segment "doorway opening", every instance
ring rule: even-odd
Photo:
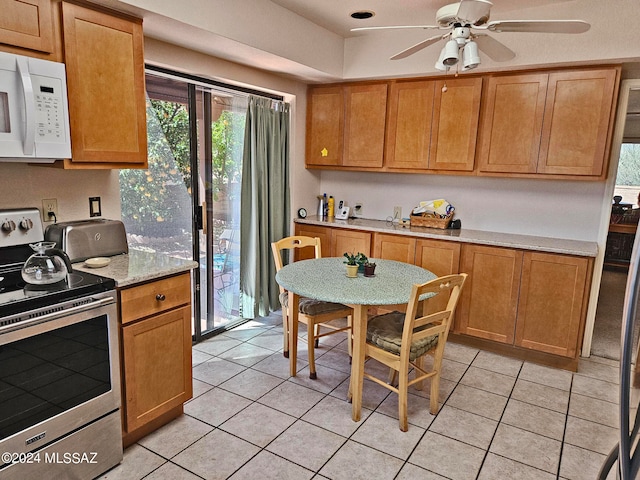
[[[604,262],[597,305],[591,349],[591,354],[615,360],[620,360],[620,338],[628,269],[640,217],[640,88],[629,90],[629,96],[626,112],[624,130],[621,145],[607,238]],[[636,320],[634,351],[636,353],[640,326]]]

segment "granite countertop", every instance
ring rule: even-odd
[[[466,229],[439,229],[413,226],[405,227],[384,220],[358,219],[339,220],[333,219],[322,219],[316,216],[312,216],[305,219],[296,219],[295,223],[347,229],[369,231],[425,238],[503,247],[589,257],[596,257],[598,252],[598,246],[597,242],[584,241],[525,235]]]
[[[109,265],[99,268],[91,268],[86,266],[84,262],[73,263],[73,270],[82,271],[110,278],[116,280],[116,287],[120,288],[155,279],[188,271],[198,267],[198,263],[194,261],[172,257],[165,254],[135,250],[130,250],[128,254],[124,254],[113,256]]]

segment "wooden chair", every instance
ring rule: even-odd
[[[363,376],[385,387],[399,395],[399,423],[401,431],[407,431],[408,427],[407,413],[408,387],[415,384],[417,389],[421,389],[423,380],[431,377],[430,404],[430,413],[434,415],[438,412],[438,393],[443,354],[448,334],[460,293],[468,274],[456,274],[441,277],[420,285],[414,285],[406,313],[393,312],[373,317],[369,320],[367,328],[367,342],[365,348],[365,358],[370,357],[390,367],[390,378],[387,382],[365,372]],[[450,296],[444,310],[417,317],[419,304],[424,302],[421,312],[426,310],[428,299],[420,303],[419,298],[428,292]],[[433,365],[431,369],[425,370],[423,359],[426,354],[433,355]],[[414,369],[415,375],[413,379],[409,380],[410,366]],[[397,389],[392,383],[399,372],[399,379]]]
[[[340,332],[351,330],[352,308],[336,303],[318,301],[300,297],[298,319],[307,325],[307,340],[308,346],[309,378],[313,379],[317,378],[315,366],[315,349],[319,344],[319,338]],[[306,247],[313,247],[315,252],[315,258],[321,258],[321,248],[320,239],[316,237],[296,236],[289,236],[271,244],[276,270],[277,272],[283,267],[282,250],[289,250],[290,261],[294,261],[295,249]],[[280,286],[280,302],[283,310],[284,356],[289,358],[289,333],[288,292]],[[347,317],[347,327],[338,326],[327,323],[334,320],[341,319]],[[349,353],[351,355],[351,340],[349,331]],[[324,327],[329,330],[321,333],[320,326]]]

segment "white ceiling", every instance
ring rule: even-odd
[[[405,25],[431,25],[435,23],[435,12],[452,0],[141,0],[91,0],[142,17],[146,36],[220,58],[310,83],[379,78],[441,75],[434,67],[440,47],[433,45],[403,60],[391,61],[391,56],[436,33],[419,29],[351,33],[350,29],[358,26]],[[574,35],[532,33],[509,33],[491,34],[517,53],[514,60],[498,63],[484,56],[477,72],[573,64],[621,63],[636,65],[640,58],[640,31],[637,27],[637,0],[617,0],[610,2],[599,0],[494,0],[490,20],[581,19],[591,23],[591,29],[584,34]],[[357,20],[350,17],[352,11],[369,10],[375,12],[375,17],[365,20]],[[640,75],[637,68],[630,76]]]
[[[435,12],[444,5],[458,2],[449,0],[311,0],[270,0],[273,2],[320,26],[345,38],[363,34],[350,32],[351,28],[370,26],[409,25],[435,25]],[[503,20],[510,19],[532,19],[525,14],[527,9],[532,7],[551,6],[572,0],[494,0],[492,9],[491,18]],[[365,20],[358,20],[351,18],[350,14],[357,11],[371,11],[375,13],[375,17]]]

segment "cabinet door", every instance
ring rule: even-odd
[[[191,310],[189,305],[122,327],[123,368],[125,401],[125,429],[130,432],[185,402],[192,397],[191,332],[190,326]]]
[[[522,280],[516,327],[516,337],[515,344],[522,347],[573,358],[577,357],[579,350],[579,337],[584,319],[587,282],[589,270],[589,259],[535,252],[525,252],[523,259]]]
[[[522,264],[522,253],[512,249],[471,245],[463,245],[460,271],[469,274],[468,278],[462,293],[459,325],[458,332],[508,344],[513,344],[515,331],[515,324]]]
[[[321,244],[321,253],[323,257],[331,256],[331,228],[326,227],[302,224],[296,224],[295,229],[296,235],[301,236],[316,237],[320,238]],[[315,258],[315,249],[308,247],[296,249],[296,260],[310,259]]]
[[[2,11],[0,18],[0,43],[16,47],[47,53],[54,53],[54,44],[53,4],[50,0],[0,0],[0,7]]]
[[[521,75],[489,77],[484,103],[479,150],[479,170],[485,172],[524,173],[536,173],[537,167],[548,78],[548,74]]]
[[[459,78],[450,80],[436,81],[431,144],[429,162],[429,170],[473,171],[474,163],[482,87],[482,78]],[[446,84],[446,92],[442,91]]]
[[[347,230],[337,228],[332,229],[331,248],[331,256],[336,257],[342,257],[345,252],[352,252],[354,253],[361,252],[368,257],[371,256],[371,233],[358,231]]]
[[[307,138],[306,161],[307,165],[321,165],[332,166],[341,165],[342,161],[344,113],[344,92],[342,87],[319,87],[310,89],[308,95]]]
[[[416,241],[415,264],[430,271],[439,277],[452,274],[459,273],[461,243],[426,239],[420,239]],[[444,310],[448,301],[448,297],[436,296],[428,300],[427,304],[428,312],[434,312]],[[459,316],[457,311],[455,316]]]
[[[385,165],[390,168],[407,169],[427,169],[428,165],[430,144],[435,82],[431,81],[418,81],[394,83],[390,86],[388,121],[386,139]]]
[[[605,174],[605,160],[609,145],[611,117],[616,88],[618,71],[614,69],[594,70],[550,73],[538,169],[538,173],[598,176]]]
[[[387,83],[381,84],[349,86],[345,87],[345,128],[344,137],[343,166],[358,167],[382,167],[383,163],[387,94]]]
[[[72,147],[72,161],[68,166],[72,168],[78,161],[80,168],[104,168],[104,163],[127,168],[136,167],[146,167],[147,155],[146,116],[142,27],[141,22],[113,16],[64,2],[62,6],[65,56],[67,76]]]
[[[416,239],[411,237],[378,233],[374,233],[373,257],[378,258],[398,261],[412,264],[414,263],[416,244]]]

